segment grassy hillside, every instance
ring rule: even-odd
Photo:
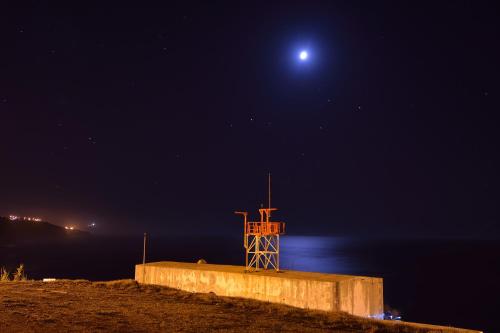
[[[125,280],[106,282],[91,282],[84,280],[63,280],[49,283],[37,282],[0,282],[0,332],[187,332],[325,332],[352,333],[356,332],[415,333],[434,332],[432,333],[472,332],[453,328],[367,319],[346,314],[304,310],[288,306],[237,298],[219,297],[213,294],[195,294],[168,288],[148,285],[138,285],[134,280]]]

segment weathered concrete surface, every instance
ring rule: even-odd
[[[166,286],[191,292],[212,293],[222,296],[242,297],[265,301],[285,304],[301,308],[331,311],[343,311],[356,315],[366,317],[379,317],[383,312],[383,282],[381,278],[289,271],[280,272],[268,271],[245,273],[243,266],[182,263],[178,262],[157,262],[143,265],[136,265],[135,272],[135,279],[140,283],[152,284]]]

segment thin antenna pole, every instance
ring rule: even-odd
[[[145,273],[146,267],[145,268],[146,256],[146,247],[147,237],[147,233],[144,233],[143,253],[143,271],[142,282],[145,283],[146,283],[145,277]]]
[[[266,219],[268,223],[271,218],[271,174],[270,172],[267,174],[268,178],[268,183],[269,201],[269,210],[267,211],[267,215]],[[267,228],[269,228],[269,224],[266,224]]]
[[[271,209],[271,175],[270,171],[268,175],[269,177],[269,209]],[[271,213],[271,211],[268,212]]]
[[[144,237],[143,250],[143,265],[145,264],[146,258],[146,247],[147,237],[147,233],[144,233]]]

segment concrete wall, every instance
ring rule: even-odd
[[[383,312],[383,283],[381,278],[376,278],[356,277],[354,276],[350,279],[337,282],[338,302],[338,308],[342,311],[361,316],[380,317]]]
[[[212,292],[218,295],[249,298],[258,300],[285,304],[301,308],[313,309],[329,311],[345,311],[352,314],[367,317],[380,316],[383,312],[383,283],[381,278],[377,278],[341,275],[288,271],[278,273],[273,271],[245,273],[244,267],[236,266],[199,264],[168,262],[159,262],[142,265],[136,265],[135,274],[135,279],[140,283],[152,284],[166,286],[191,292],[198,292],[205,293]]]

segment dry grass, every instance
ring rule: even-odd
[[[27,279],[24,269],[24,264],[20,264],[20,265],[16,270],[13,275],[13,281],[26,281]]]
[[[437,330],[412,326],[407,324],[365,319],[342,313],[328,313],[317,311],[309,311],[286,306],[236,298],[220,297],[213,294],[194,294],[163,287],[139,285],[133,280],[124,280],[105,282],[92,282],[85,280],[60,280],[56,282],[46,283],[31,281],[21,283],[17,282],[8,282],[0,284],[0,332],[174,332],[239,332],[243,331],[260,332],[371,332],[404,333],[439,332],[454,332],[450,330]]]
[[[5,267],[1,267],[0,270],[0,282],[10,281],[10,272],[6,270],[6,268]]]
[[[5,267],[1,267],[0,270],[0,282],[15,281],[19,282],[20,281],[27,281],[27,277],[25,273],[24,266],[24,264],[20,264],[20,265],[16,270],[12,276],[12,279],[10,273]]]
[[[111,288],[125,290],[135,290],[140,288],[138,283],[134,280],[130,279],[126,279],[124,280],[119,280],[100,282],[93,282],[92,285],[96,287]]]

